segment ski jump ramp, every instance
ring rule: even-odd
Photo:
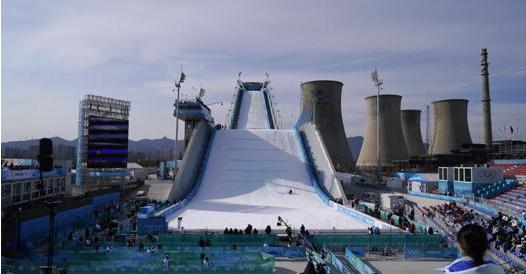
[[[238,129],[218,130],[213,137],[203,173],[198,180],[198,190],[186,205],[166,215],[169,228],[175,230],[178,226],[178,218],[182,218],[181,225],[186,230],[222,230],[226,228],[244,228],[249,224],[262,232],[268,224],[274,229],[283,229],[276,226],[278,215],[289,224],[299,227],[302,223],[310,231],[362,231],[373,225],[382,226],[384,224],[352,209],[345,209],[346,213],[342,212],[341,205],[323,200],[308,167],[304,149],[297,131],[269,129],[268,117],[265,106],[265,101],[260,91],[244,91],[238,119]]]

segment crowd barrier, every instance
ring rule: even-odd
[[[463,198],[456,197],[450,196],[441,195],[429,193],[420,192],[412,191],[408,191],[408,194],[423,197],[428,198],[441,200],[446,201],[452,201],[466,205],[467,204],[467,200]]]

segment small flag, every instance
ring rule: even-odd
[[[510,131],[512,135],[514,132],[514,130],[512,126],[510,126]]]

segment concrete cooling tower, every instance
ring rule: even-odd
[[[380,95],[380,111],[379,115],[380,127],[380,157],[382,166],[390,165],[391,161],[396,160],[408,160],[409,157],[402,131],[401,120],[401,101],[402,97],[398,95]],[[377,162],[377,126],[376,122],[377,96],[366,97],[366,109],[367,119],[364,140],[358,160],[356,165],[361,167],[376,166]]]
[[[414,156],[425,155],[425,150],[422,139],[420,124],[421,110],[401,110],[401,121],[402,131],[404,138],[405,143],[410,157]]]
[[[348,172],[354,169],[354,161],[348,145],[343,125],[341,110],[341,95],[343,83],[337,81],[323,80],[302,83],[301,88],[302,116],[306,116],[318,129],[332,161],[335,169],[342,172]]]
[[[467,114],[468,100],[462,99],[449,99],[447,100],[440,100],[432,103],[433,109],[433,136],[429,150],[429,154],[433,155],[442,154],[451,154],[451,150],[459,148],[464,144],[471,144],[471,139],[468,125]]]

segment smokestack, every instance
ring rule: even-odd
[[[380,95],[379,123],[380,129],[379,138],[380,142],[380,158],[382,166],[390,165],[392,160],[408,160],[409,156],[407,150],[402,131],[401,120],[401,101],[402,97],[398,95]],[[367,118],[364,140],[356,166],[369,167],[376,166],[377,162],[377,136],[376,121],[377,95],[365,97],[366,103],[366,109]]]
[[[483,143],[489,146],[492,141],[492,131],[491,110],[491,103],[489,88],[489,72],[488,68],[489,64],[487,58],[488,54],[486,48],[483,48],[481,54],[481,65],[482,87],[482,95],[483,117]]]
[[[410,157],[415,156],[424,155],[425,151],[422,139],[420,124],[421,110],[401,110],[401,121],[402,131],[404,138],[405,143]]]
[[[432,102],[434,119],[433,128],[433,135],[432,142],[429,148],[429,154],[433,155],[442,154],[451,154],[451,150],[461,148],[463,144],[471,144],[471,139],[468,125],[467,114],[468,100],[462,99],[449,99]]]
[[[319,131],[334,167],[336,171],[345,172],[351,172],[354,168],[354,161],[351,153],[349,149],[344,129],[341,111],[341,96],[343,83],[329,80],[319,80],[307,82],[301,84],[301,91],[302,115],[306,115]]]

